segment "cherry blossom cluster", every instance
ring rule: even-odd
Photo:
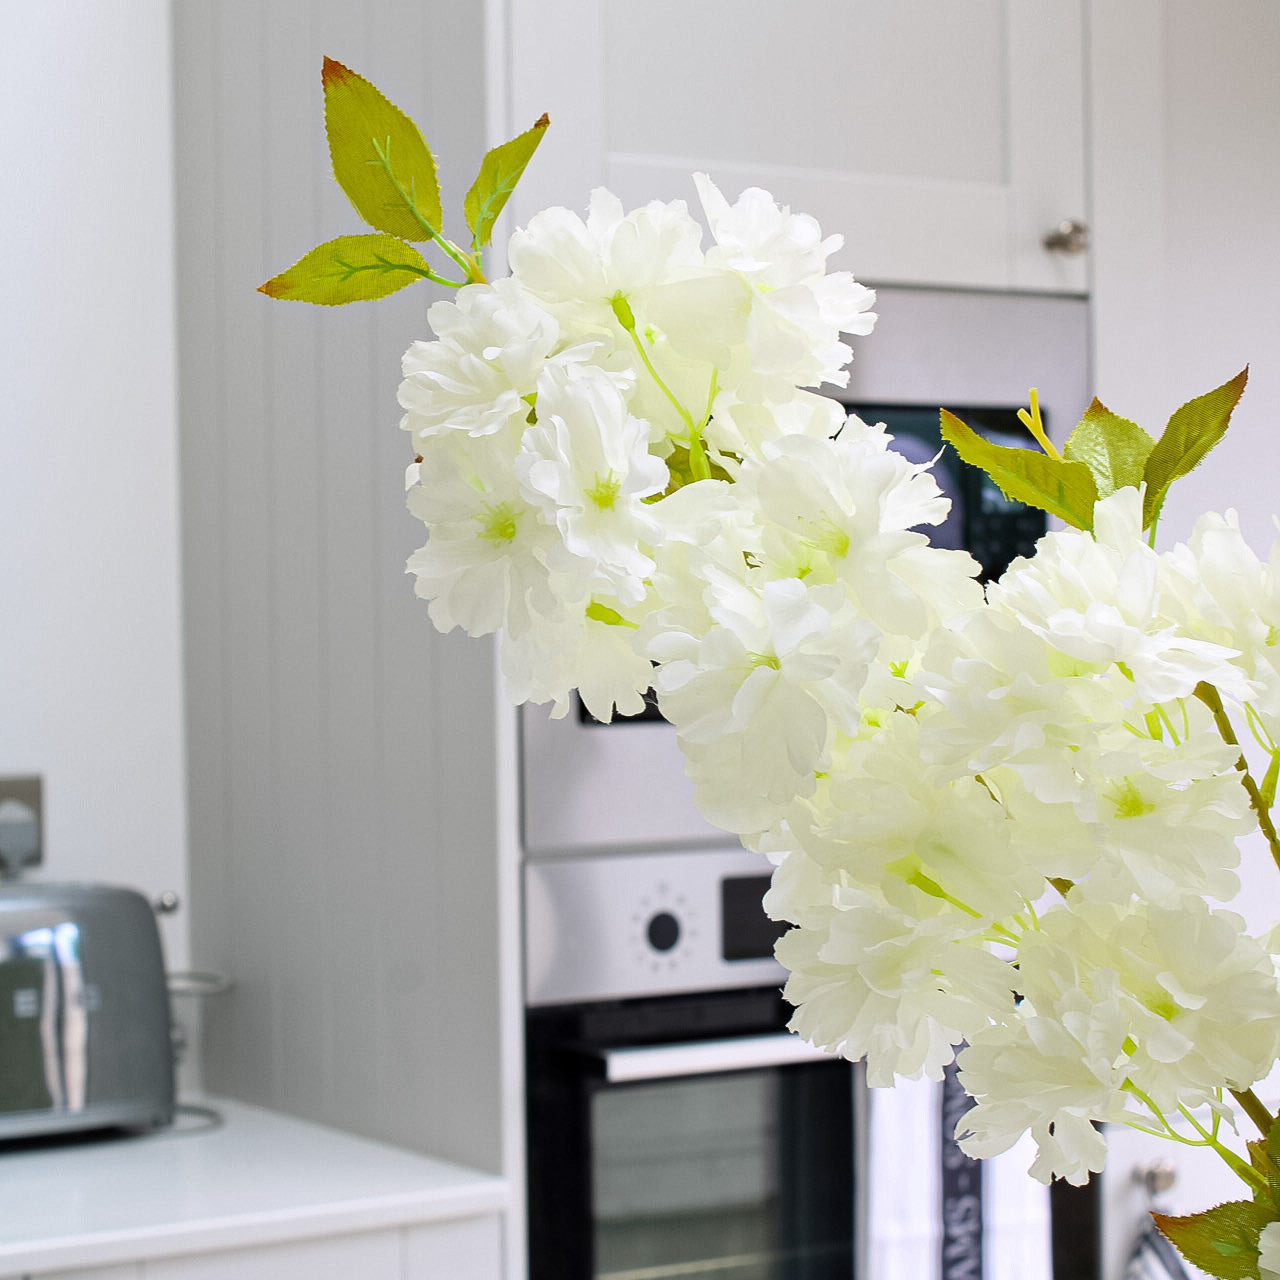
[[[840,241],[753,188],[730,205],[705,176],[696,178],[706,229],[678,201],[627,212],[608,192],[595,192],[586,218],[549,208],[512,237],[509,278],[467,286],[428,312],[435,339],[408,350],[400,399],[417,458],[408,470],[409,506],[431,532],[408,566],[438,628],[497,634],[510,698],[567,707],[573,689],[599,718],[637,711],[651,684],[677,731],[701,811],[777,864],[766,908],[793,926],[778,945],[799,1034],[867,1064],[872,1085],[942,1072],[955,1057],[974,1106],[960,1124],[970,1154],[996,1155],[1030,1130],[1039,1148],[1033,1174],[1082,1181],[1105,1160],[1098,1122],[1120,1122],[1220,1148],[1219,1123],[1280,1056],[1280,1000],[1272,939],[1254,939],[1226,905],[1238,890],[1239,838],[1268,827],[1280,741],[1280,558],[1258,560],[1230,516],[1203,516],[1187,542],[1161,554],[1148,545],[1139,488],[1124,487],[1098,501],[1092,530],[1055,531],[984,591],[968,553],[931,546],[921,527],[941,523],[948,507],[930,471],[895,452],[884,429],[847,416],[822,385],[847,385],[848,336],[871,332],[874,294],[826,263]],[[1239,740],[1269,764],[1249,790]]]

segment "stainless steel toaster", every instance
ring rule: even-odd
[[[121,887],[79,884],[0,884],[0,1140],[106,1127],[140,1128],[169,1124],[174,1112],[174,1076],[168,996],[160,938],[153,910],[141,894]]]

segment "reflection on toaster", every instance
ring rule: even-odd
[[[145,1127],[170,1123],[173,1109],[173,1073],[168,1002],[159,936],[151,908],[139,893],[110,886],[68,885],[0,885],[0,1140],[101,1127]]]

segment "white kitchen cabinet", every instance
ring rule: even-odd
[[[496,1214],[482,1217],[401,1229],[303,1240],[261,1247],[223,1250],[129,1263],[28,1274],[32,1280],[227,1280],[353,1280],[499,1280],[502,1275],[501,1228]]]
[[[745,186],[758,185],[847,239],[840,265],[871,282],[1083,293],[1086,287],[1085,255],[1046,251],[1041,239],[1060,223],[1085,218],[1083,16],[1081,0],[793,0],[785,5],[737,0],[648,0],[512,0],[509,6],[510,116],[513,130],[548,112],[553,126],[515,199],[517,223],[550,203],[582,208],[592,187],[605,184],[630,208],[653,198],[696,198],[689,173],[704,169],[732,199]]]
[[[64,1270],[52,1273],[24,1273],[22,1280],[67,1280],[140,1280],[141,1274],[140,1264],[128,1263],[124,1264]]]
[[[0,1196],[8,1208],[0,1218],[0,1280],[353,1280],[504,1280],[510,1189],[501,1178],[224,1099],[209,1099],[220,1126],[179,1125],[153,1134],[5,1154],[0,1160]]]

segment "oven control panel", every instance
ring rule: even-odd
[[[785,972],[772,955],[774,941],[787,926],[766,918],[761,902],[772,868],[767,858],[738,848],[600,856],[525,864],[526,1000],[530,1006],[783,983]]]

